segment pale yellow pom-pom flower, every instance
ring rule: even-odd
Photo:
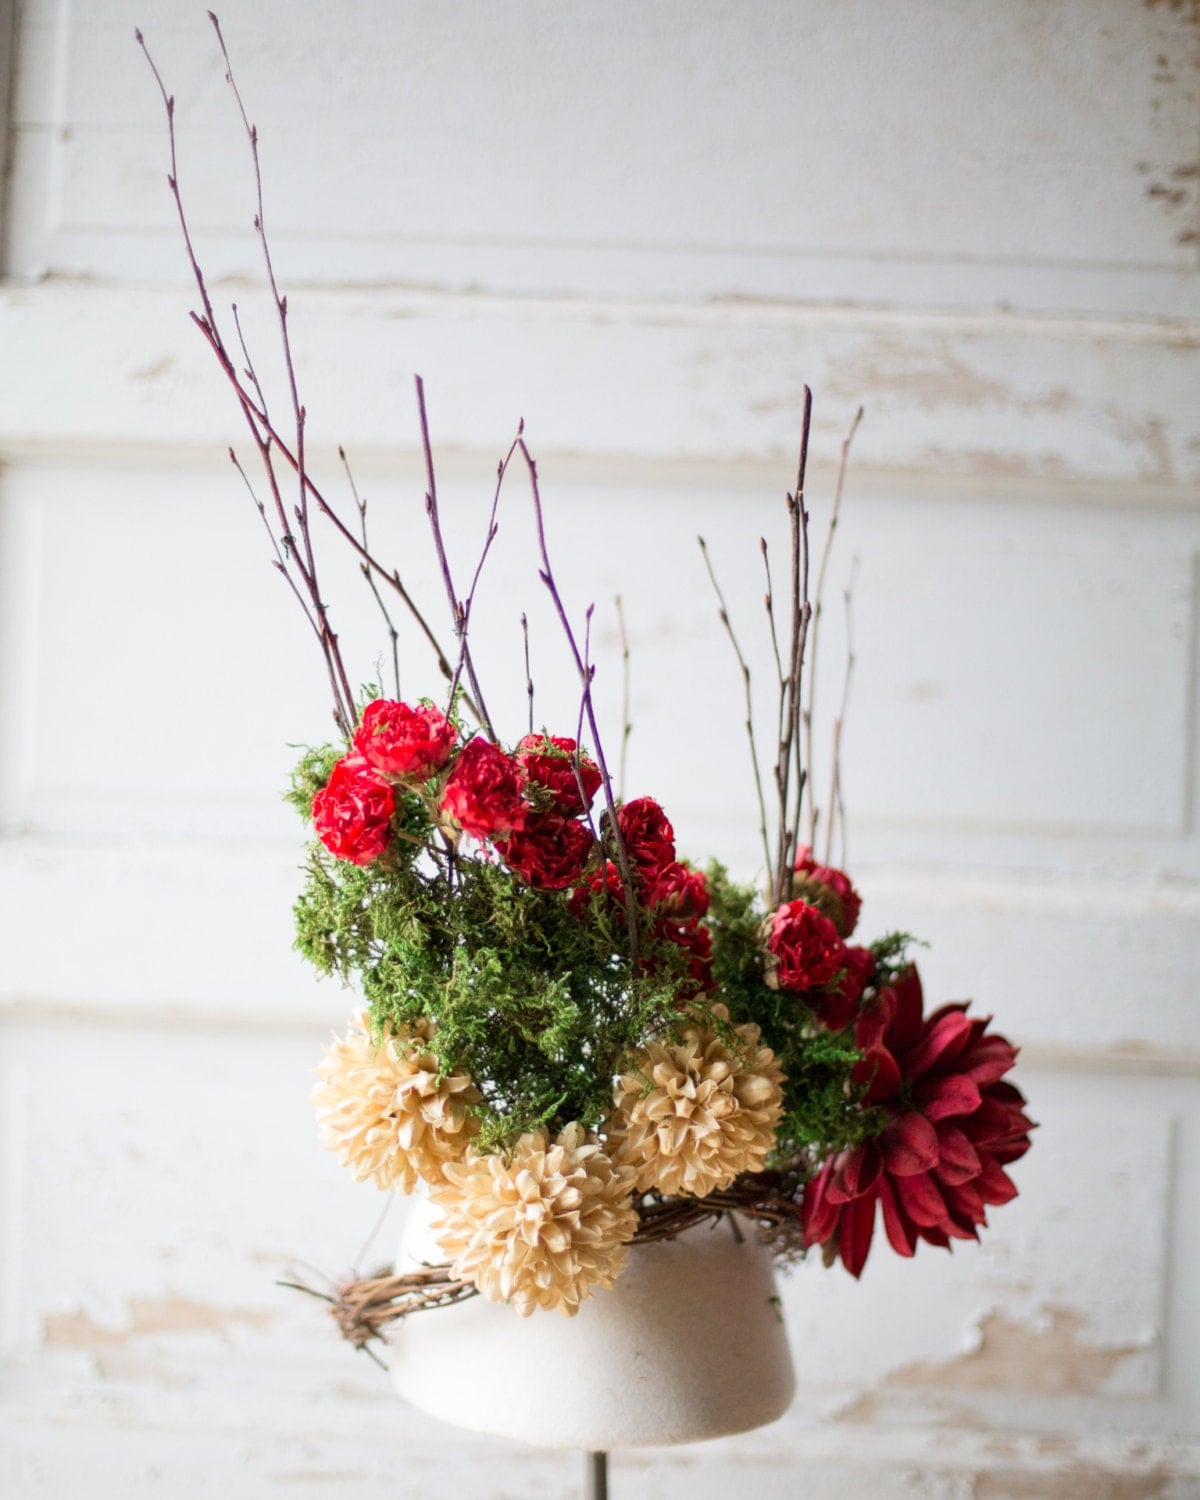
[[[452,1261],[455,1275],[474,1284],[489,1301],[511,1303],[523,1317],[542,1307],[573,1316],[594,1287],[609,1287],[623,1268],[638,1219],[631,1203],[633,1172],[617,1166],[579,1123],[568,1124],[552,1143],[544,1129],[524,1134],[510,1154],[479,1155],[472,1149],[460,1165],[446,1166],[444,1185],[431,1187],[431,1198],[445,1213],[433,1227],[438,1243]]]
[[[761,1170],[772,1148],[782,1108],[782,1071],[771,1049],[759,1043],[760,1029],[751,1023],[734,1028],[739,1043],[724,1041],[714,1028],[698,1020],[684,1027],[677,1041],[652,1040],[631,1069],[619,1078],[614,1095],[615,1110],[608,1127],[608,1147],[615,1160],[635,1169],[637,1190],[699,1197],[727,1186],[741,1173]],[[725,1006],[712,1006],[712,1015],[728,1020]]]
[[[386,1030],[378,1042],[371,1036],[365,1012],[353,1017],[350,1031],[326,1049],[310,1099],[316,1110],[321,1145],[333,1151],[358,1181],[371,1180],[379,1187],[411,1192],[420,1178],[430,1183],[441,1182],[445,1164],[461,1160],[479,1126],[471,1107],[481,1095],[467,1074],[459,1070],[439,1079],[437,1061],[427,1047],[433,1031],[426,1021],[396,1034]]]

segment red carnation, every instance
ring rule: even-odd
[[[880,1108],[889,1120],[879,1137],[831,1157],[805,1191],[801,1214],[805,1245],[833,1246],[851,1275],[860,1276],[871,1244],[878,1201],[889,1241],[898,1254],[911,1258],[918,1240],[948,1248],[952,1239],[974,1239],[986,1221],[986,1207],[1004,1204],[1018,1192],[1003,1168],[1026,1153],[1033,1124],[1024,1113],[1025,1099],[1015,1087],[1000,1080],[1015,1063],[1016,1050],[1003,1036],[987,1034],[988,1020],[967,1017],[965,1004],[949,1004],[924,1018],[921,984],[912,966],[896,984],[881,991],[875,1004],[859,1021],[855,1037],[865,1054],[855,1070],[855,1081],[866,1086],[863,1104]]]
[[[673,919],[699,919],[706,914],[710,901],[705,874],[679,862],[672,862],[659,871],[645,892],[646,905],[651,907],[665,906],[667,916]]]
[[[593,847],[593,839],[588,827],[576,819],[566,818],[553,811],[528,814],[523,829],[504,839],[495,839],[495,846],[512,871],[537,889],[561,890],[578,880]]]
[[[580,884],[572,891],[567,903],[569,912],[577,918],[582,918],[597,898],[605,891],[614,911],[618,912],[623,921],[625,914],[624,888],[618,868],[612,860],[606,860],[603,867],[590,870]]]
[[[695,920],[674,920],[664,915],[652,928],[652,937],[672,942],[687,955],[686,974],[679,993],[680,1000],[693,999],[696,994],[710,991],[716,987],[712,969],[712,939],[710,930]]]
[[[766,945],[768,954],[765,977],[770,987],[803,992],[828,983],[846,963],[846,951],[833,922],[814,906],[801,899],[795,899],[780,906],[768,920]]]
[[[664,869],[675,862],[676,854],[673,829],[660,805],[651,798],[643,797],[623,804],[616,810],[616,821],[630,861],[642,884],[651,889]]]
[[[370,864],[384,852],[391,838],[390,822],[394,812],[393,789],[359,756],[351,754],[336,762],[327,785],[313,798],[312,813],[317,835],[328,850],[337,857],[362,865]]]
[[[478,838],[492,839],[508,835],[524,827],[529,809],[523,793],[524,775],[516,761],[498,746],[480,736],[467,743],[459,754],[443,791],[441,810],[456,819],[464,830]]]
[[[405,703],[378,698],[368,705],[354,737],[355,747],[371,766],[385,775],[395,777],[412,777],[424,781],[446,765],[457,737],[457,729],[437,708],[430,705],[411,706]]]
[[[875,957],[869,948],[846,946],[843,951],[843,964],[845,971],[841,979],[809,999],[817,1018],[832,1031],[843,1031],[856,1017],[863,994],[875,973]]]
[[[835,868],[817,863],[812,859],[810,848],[801,849],[796,861],[792,890],[793,895],[804,898],[820,908],[832,920],[842,939],[848,939],[857,925],[861,907],[861,898],[844,872]]]
[[[580,814],[591,804],[602,780],[599,766],[585,753],[578,753],[578,778],[576,774],[577,741],[566,737],[531,734],[524,737],[517,746],[516,757],[530,781],[551,794],[557,811],[568,816]],[[584,796],[580,796],[580,782]]]

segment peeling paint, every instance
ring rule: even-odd
[[[1141,1474],[1118,1473],[1090,1465],[1075,1465],[1052,1473],[1035,1473],[1000,1470],[977,1475],[972,1500],[1161,1500],[1168,1495],[1172,1477],[1161,1468]]]
[[[132,1299],[129,1304],[129,1327],[111,1328],[97,1322],[82,1309],[63,1314],[48,1314],[43,1321],[43,1336],[46,1346],[96,1351],[121,1349],[135,1338],[166,1333],[210,1332],[224,1335],[233,1324],[262,1329],[275,1319],[275,1313],[255,1309],[227,1308],[176,1297],[159,1299]]]
[[[130,378],[135,381],[146,382],[156,380],[169,373],[175,368],[176,362],[175,358],[171,356],[165,356],[148,365],[140,367],[132,371]]]
[[[924,1362],[906,1366],[889,1376],[886,1385],[907,1388],[1086,1394],[1100,1393],[1121,1361],[1144,1351],[1146,1343],[1108,1347],[1092,1344],[1080,1337],[1085,1320],[1079,1312],[1063,1308],[1047,1308],[1045,1327],[1035,1327],[993,1312],[980,1322],[978,1347],[944,1362]]]
[[[1200,26],[1200,0],[1145,0],[1146,9],[1166,9],[1178,15],[1187,22],[1193,25]]]
[[[990,405],[1012,405],[1015,398],[1011,387],[1003,381],[981,375],[948,349],[922,351],[904,340],[878,339],[864,357],[828,385],[840,395],[850,395],[867,389],[879,394],[890,390],[927,411],[947,407],[974,409]]]

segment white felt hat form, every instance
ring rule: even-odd
[[[626,1268],[611,1289],[594,1292],[572,1319],[544,1310],[522,1319],[513,1308],[474,1297],[457,1305],[412,1315],[401,1323],[392,1340],[391,1376],[398,1394],[426,1413],[456,1425],[537,1445],[597,1451],[688,1443],[761,1427],[782,1415],[793,1397],[794,1376],[769,1252],[757,1242],[753,1224],[724,1219],[669,1240],[632,1247]],[[412,1204],[396,1266],[397,1273],[444,1260],[428,1227],[440,1212],[421,1195]]]

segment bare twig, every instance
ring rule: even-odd
[[[753,710],[750,669],[745,659],[732,624],[724,594],[718,581],[704,537],[699,535],[698,541],[708,575],[717,597],[719,607],[718,614],[733,648],[743,679],[746,712],[745,727],[748,738],[760,818],[760,831],[764,848],[765,868],[769,873],[771,866],[771,857],[767,829],[767,813],[753,719]]]
[[[775,771],[778,806],[777,864],[774,872],[773,899],[776,906],[784,900],[795,859],[801,805],[804,791],[805,772],[800,734],[803,666],[810,611],[808,595],[809,550],[808,541],[808,515],[803,496],[810,430],[812,399],[811,390],[805,386],[799,460],[795,492],[786,498],[791,534],[791,624],[787,662],[780,690],[780,717],[782,728]]]
[[[436,479],[423,382],[419,375],[414,377],[427,485],[425,503],[443,581],[446,589],[459,647],[458,663],[451,677],[451,707],[461,672],[465,669],[481,725],[491,740],[496,740],[495,732],[480,689],[470,649],[468,633],[468,607],[456,594],[441,528]],[[476,580],[495,534],[495,501],[481,560],[475,576]]]
[[[621,595],[614,596],[622,663],[622,732],[618,776],[618,798],[623,801],[625,797],[626,786],[627,750],[632,731],[631,710],[630,648]]]
[[[836,817],[840,832],[841,845],[840,856],[843,869],[848,860],[846,820],[841,771],[841,755],[842,739],[855,660],[852,630],[852,604],[859,559],[855,557],[852,564],[850,579],[843,593],[845,617],[846,653],[840,707],[834,722],[831,762],[830,815],[826,831],[824,862],[828,865],[832,859],[833,824]]]
[[[352,1279],[335,1288],[333,1296],[295,1279],[280,1283],[325,1300],[344,1337],[356,1348],[370,1350],[371,1341],[383,1341],[389,1326],[415,1312],[451,1305],[475,1294],[475,1287],[456,1278],[448,1264],[425,1265],[400,1275],[384,1271],[373,1277]],[[769,1237],[798,1224],[798,1201],[774,1173],[739,1176],[729,1187],[701,1198],[674,1198],[642,1197],[635,1200],[639,1222],[632,1241],[633,1247],[669,1240],[706,1223],[714,1224],[738,1214],[755,1222],[761,1233]]]
[[[546,540],[544,516],[536,463],[525,442],[523,435],[519,434],[518,445],[529,475],[538,541],[542,564],[539,577],[551,596],[579,676],[582,697],[581,705],[587,721],[605,796],[608,832],[612,840],[622,881],[630,947],[631,967],[636,968],[639,944],[637,912],[631,863],[617,819],[613,789],[596,718],[592,690],[593,671],[581,653],[553,574]]]
[[[819,810],[816,801],[816,785],[812,778],[814,764],[813,743],[819,636],[825,580],[833,543],[840,516],[840,510],[851,446],[864,414],[863,407],[859,405],[842,445],[830,516],[818,571],[812,609],[807,679],[807,699],[803,711],[807,763],[809,774],[809,845],[816,848]],[[830,826],[827,832],[827,848],[832,837],[832,803],[830,813]]]
[[[397,700],[401,697],[399,661],[398,632],[378,588],[373,571],[367,563],[359,562],[360,572],[377,604],[388,632],[392,659],[394,692]],[[344,447],[339,444],[338,453],[358,512],[363,549],[369,549],[367,522],[367,500],[358,490]]]
[[[271,417],[244,338],[237,308],[233,315],[245,368],[240,370],[225,342],[202,267],[197,257],[179,185],[174,97],[169,94],[140,30],[134,33],[155,79],[167,117],[170,158],[168,185],[174,202],[188,261],[203,310],[190,314],[234,391],[263,465],[277,528],[272,534],[285,563],[284,574],[297,594],[307,595],[306,608],[320,624],[318,637],[329,675],[337,720],[347,734],[353,726],[354,702],[349,681],[309,557],[311,537],[305,534],[310,500],[373,573],[397,594],[434,652],[439,669],[448,682],[454,672],[432,629],[403,585],[398,570],[388,568],[366,548],[317,487],[306,467],[301,441],[308,420],[299,399],[290,352],[286,300],[278,292],[272,263],[268,268],[289,374],[296,434],[289,444]],[[277,458],[297,475],[300,496],[291,514],[285,504],[275,468]],[[251,144],[257,176],[258,153],[257,131],[250,125],[235,85],[234,91]],[[258,178],[259,208],[255,223],[266,260],[271,260],[261,210],[261,182]],[[228,56],[216,20],[212,18],[228,69]],[[293,519],[299,530],[299,546],[293,532]]]
[[[523,639],[525,673],[526,677],[526,692],[528,707],[528,732],[531,737],[534,732],[534,686],[531,672],[530,641],[527,615],[523,611],[520,617]]]

